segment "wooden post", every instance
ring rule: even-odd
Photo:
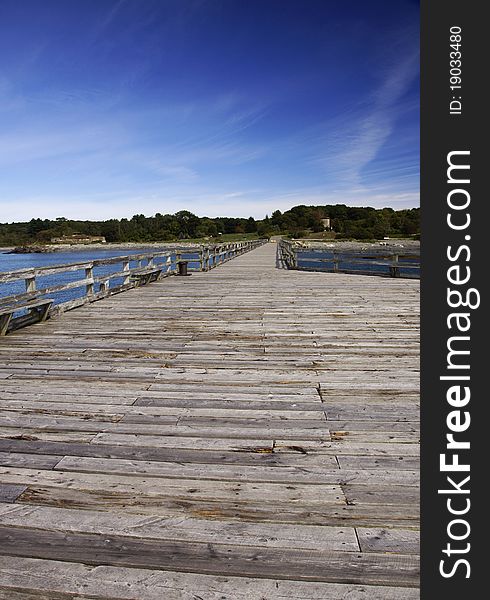
[[[28,276],[25,280],[25,286],[26,292],[35,292],[36,290],[36,275],[29,277]],[[33,309],[31,309],[27,312],[32,315],[33,313]],[[9,323],[7,322],[6,326],[4,323],[5,331],[6,331],[7,326],[8,328]]]
[[[100,286],[99,291],[104,294],[107,294],[109,290],[110,280],[108,279],[100,282]]]
[[[392,261],[392,263],[390,267],[390,276],[393,277],[400,277],[400,272],[398,260],[398,256],[397,254],[393,254]]]
[[[0,315],[0,336],[5,336],[7,332],[10,322],[12,318],[12,313],[6,313],[8,314]]]
[[[86,296],[90,296],[94,294],[93,268],[93,267],[92,263],[91,265],[85,268],[85,278],[89,280],[86,285]]]
[[[123,271],[128,273],[128,274],[124,276],[123,283],[125,285],[129,284],[130,282],[130,264],[129,260],[125,260],[124,262],[123,260]]]
[[[178,263],[180,262],[181,258],[181,253],[176,251],[175,256],[175,272],[179,271],[178,270]]]
[[[333,269],[335,273],[338,273],[339,267],[339,259],[334,249],[333,254]]]
[[[32,292],[36,291],[36,279],[35,274],[34,276],[25,278],[25,286],[26,292]]]

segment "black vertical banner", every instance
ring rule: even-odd
[[[422,599],[456,599],[488,596],[486,577],[488,519],[483,518],[483,508],[487,503],[484,487],[488,473],[487,461],[490,422],[486,420],[488,394],[483,381],[483,373],[490,370],[489,352],[486,348],[488,333],[487,301],[483,291],[483,280],[489,269],[483,266],[484,240],[490,239],[489,192],[483,188],[490,175],[490,156],[487,149],[489,101],[486,97],[489,51],[489,25],[484,13],[485,3],[476,1],[424,0],[421,7],[421,117],[422,297],[421,349],[422,385],[421,415],[422,425],[422,505]]]

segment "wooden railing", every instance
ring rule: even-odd
[[[105,297],[137,287],[141,283],[179,274],[179,265],[184,264],[189,271],[208,271],[224,263],[265,243],[266,239],[207,246],[181,247],[165,251],[151,252],[106,258],[74,263],[39,267],[0,273],[0,312],[11,313],[8,329],[15,329],[37,320],[37,312],[29,307],[35,302],[47,298],[54,299],[53,305],[49,308],[48,317],[50,317]],[[22,292],[18,289],[13,293],[7,293],[9,284],[21,285]],[[47,277],[56,280],[49,285],[43,279]],[[73,298],[76,292],[79,297]],[[69,275],[75,275],[74,279]]]
[[[299,246],[289,240],[280,240],[278,244],[278,260],[283,268],[300,270],[371,275],[377,275],[395,277],[405,277],[416,278],[420,277],[420,257],[418,253],[398,252],[389,252],[375,249],[367,251],[349,250],[339,250],[328,248],[312,248]],[[310,255],[315,253],[322,254],[319,258]],[[312,266],[305,266],[305,262],[315,264]],[[311,254],[305,258],[304,253]]]

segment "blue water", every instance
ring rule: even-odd
[[[55,265],[63,265],[71,263],[84,263],[99,259],[165,251],[164,248],[133,248],[129,249],[89,249],[81,251],[73,251],[46,253],[16,254],[0,253],[0,273],[9,271]],[[75,271],[36,277],[37,289],[55,286],[83,279],[85,275],[84,269]],[[50,294],[54,301],[54,305],[86,295],[84,286]],[[22,293],[26,290],[24,280],[14,281],[15,282],[0,283],[0,298]],[[93,268],[94,276],[107,275],[122,270],[122,262]],[[189,260],[188,269],[199,269],[198,255],[194,253],[182,254],[182,260]],[[122,284],[122,278],[115,278],[110,280],[110,287],[115,287]],[[154,264],[159,265],[166,261],[166,257],[155,257]],[[130,261],[131,269],[137,266],[136,261]],[[97,285],[95,291],[99,291]],[[147,265],[144,260],[143,266]]]
[[[335,256],[339,261],[338,268],[340,272],[359,273],[390,276],[390,269],[391,259],[387,258],[383,258],[387,253],[345,251],[343,252],[336,251]],[[297,255],[298,265],[300,268],[330,272],[334,270],[334,251],[305,251],[297,250]],[[399,267],[400,277],[416,278],[420,278],[420,253],[400,254],[399,255]],[[372,260],[382,264],[369,264]]]

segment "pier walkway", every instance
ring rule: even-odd
[[[276,244],[268,243],[209,272],[172,277],[118,294],[0,338],[0,600],[104,599],[109,600],[397,600],[418,598],[418,490],[419,284],[418,280],[293,271],[276,268]]]

